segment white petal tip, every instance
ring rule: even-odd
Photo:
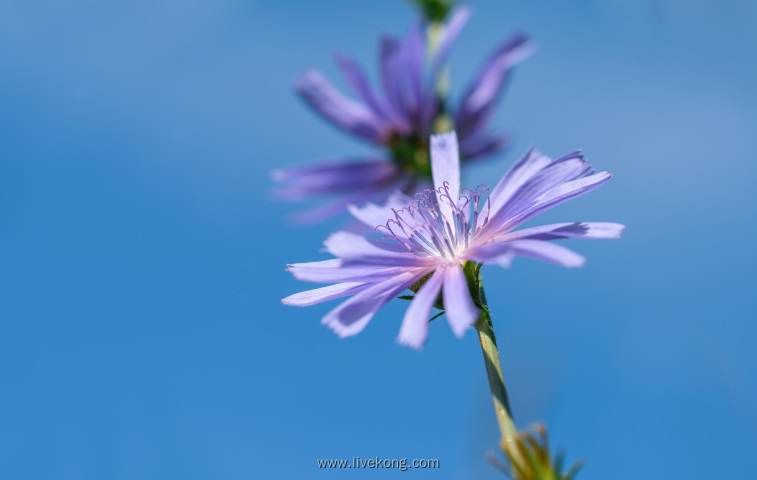
[[[397,337],[396,342],[398,344],[405,347],[409,347],[417,351],[421,351],[425,343],[425,339],[423,340],[404,338]]]

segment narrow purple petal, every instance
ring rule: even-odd
[[[457,137],[455,131],[431,136],[431,155],[432,173],[434,182],[434,186],[437,191],[444,187],[445,182],[449,184],[449,192],[452,197],[453,201],[457,201],[457,197],[460,193],[460,173],[459,154]]]
[[[561,245],[554,243],[538,240],[515,240],[506,243],[516,256],[528,257],[553,263],[569,268],[574,267],[582,267],[586,260],[585,257]]]
[[[561,223],[529,228],[508,233],[501,238],[500,241],[507,241],[520,239],[551,240],[569,238],[598,239],[619,239],[625,226],[617,223],[601,222],[575,222],[573,223]]]
[[[506,173],[491,192],[492,211],[499,211],[506,202],[508,202],[515,192],[547,166],[551,164],[552,159],[533,148],[530,148]]]
[[[296,89],[305,102],[324,118],[345,131],[377,144],[382,144],[384,134],[388,127],[387,122],[377,116],[363,105],[348,99],[338,92],[319,72],[309,71],[303,75],[296,85]]]
[[[408,267],[426,266],[438,263],[439,259],[417,256],[411,253],[402,245],[396,242],[391,242],[372,240],[361,235],[347,232],[336,232],[328,237],[324,244],[328,252],[336,256],[356,263]]]
[[[445,313],[453,333],[460,338],[464,335],[465,331],[474,324],[477,319],[479,314],[479,310],[472,300],[462,267],[458,263],[457,265],[445,267],[444,276],[443,295],[444,301]]]
[[[327,325],[342,338],[354,335],[363,330],[375,313],[389,301],[428,272],[408,272],[373,285],[347,300],[326,315],[322,320],[322,324]]]
[[[455,123],[461,139],[474,134],[485,126],[490,119],[497,99],[508,79],[513,68],[532,53],[533,49],[523,34],[516,34],[501,45],[487,60],[462,98],[456,111]]]
[[[551,190],[546,194],[538,199],[532,206],[524,210],[516,216],[506,222],[500,231],[507,232],[519,226],[550,209],[567,201],[590,192],[607,182],[613,175],[605,171],[589,176],[580,178],[563,184]]]
[[[488,223],[477,237],[477,244],[486,243],[526,222],[543,211],[596,188],[609,178],[606,173],[590,176],[594,172],[579,151],[573,152],[554,161],[532,149],[525,154],[505,175],[492,192],[491,197],[491,212]],[[580,181],[589,178],[590,180]]]
[[[326,219],[331,218],[346,212],[347,206],[351,204],[364,202],[370,198],[378,196],[393,185],[399,188],[406,182],[403,180],[397,180],[393,182],[387,182],[387,185],[366,185],[360,190],[340,195],[332,200],[312,208],[300,211],[291,215],[291,221],[296,224],[301,225],[306,225],[316,223]]]
[[[590,172],[591,167],[587,165],[582,155],[578,151],[560,158],[552,162],[532,175],[514,192],[506,200],[502,206],[495,211],[495,215],[501,218],[510,218],[531,206],[541,197],[553,189],[568,182],[584,176]],[[500,204],[503,198],[497,198],[496,204]]]
[[[282,300],[283,304],[294,306],[309,306],[335,299],[356,294],[368,288],[371,284],[356,282],[343,283],[310,290],[291,295]]]
[[[401,133],[408,133],[410,130],[410,125],[399,115],[385,99],[376,94],[363,70],[360,67],[353,59],[342,56],[337,56],[336,60],[345,79],[355,93],[368,105],[375,115],[384,119],[388,122],[392,124],[392,130]]]
[[[287,266],[287,270],[298,280],[321,283],[364,282],[374,282],[398,275],[406,271],[406,267],[389,267],[382,265],[361,265],[347,264],[343,259],[331,259],[326,261],[292,264]]]
[[[395,215],[392,209],[399,210],[413,204],[413,199],[400,191],[394,191],[387,199],[383,205],[378,205],[370,202],[361,206],[351,205],[347,208],[353,216],[371,228],[375,228],[386,224],[388,220],[393,219]]]
[[[482,130],[480,134],[466,138],[460,141],[460,156],[469,161],[490,155],[504,148],[507,144],[507,137],[502,134],[491,134],[487,133]]]
[[[471,9],[467,7],[463,6],[456,9],[450,18],[446,23],[444,27],[443,37],[435,53],[430,73],[430,77],[433,82],[446,60],[452,46],[462,30],[467,23],[471,15]]]
[[[405,64],[406,71],[404,76],[408,81],[409,85],[405,90],[405,106],[413,115],[417,127],[426,127],[420,124],[420,106],[422,98],[423,72],[426,59],[426,49],[425,32],[420,22],[416,21],[411,27],[408,33],[403,39],[403,46],[406,65]]]
[[[519,256],[532,258],[558,264],[567,267],[581,267],[585,261],[584,257],[558,244],[539,240],[526,239],[494,243],[468,248],[460,257],[479,262],[493,263],[508,268],[514,256]]]
[[[491,243],[484,245],[473,246],[462,252],[459,257],[466,260],[490,264],[494,263],[508,269],[515,255],[514,251],[508,242],[500,242],[496,243]]]
[[[401,56],[400,41],[392,37],[382,37],[380,48],[380,73],[382,84],[388,103],[395,113],[403,119],[406,125],[410,128],[410,122],[400,96],[400,88],[399,79],[404,74],[403,67],[401,63]]]
[[[404,316],[397,340],[398,343],[418,349],[425,343],[428,333],[428,326],[431,310],[438,296],[442,286],[444,275],[444,271],[436,271],[424,284],[414,297]]]
[[[430,125],[431,121],[438,111],[439,107],[436,96],[436,85],[443,67],[447,59],[450,50],[455,41],[466,24],[471,14],[471,10],[467,7],[458,7],[453,13],[451,17],[443,27],[441,38],[431,60],[431,66],[424,80],[421,104],[421,121],[424,127]]]
[[[399,173],[396,167],[391,163],[383,159],[357,161],[344,159],[333,161],[319,162],[299,167],[295,167],[273,171],[272,176],[275,181],[279,181],[282,185],[274,189],[272,193],[278,198],[288,200],[299,200],[322,197],[326,195],[347,193],[384,186],[397,178]]]

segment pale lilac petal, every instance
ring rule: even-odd
[[[460,192],[460,174],[459,155],[457,138],[455,131],[431,136],[430,143],[430,149],[432,172],[437,198],[443,190],[446,184],[448,184],[450,198],[446,199],[438,198],[441,213],[450,221],[453,217],[453,209],[449,202],[457,203]]]
[[[528,257],[558,264],[567,267],[581,267],[585,261],[584,257],[558,244],[540,240],[524,239],[526,240],[515,240],[471,247],[464,252],[461,257],[469,260],[478,262],[495,263],[507,268],[514,256]]]
[[[534,148],[530,148],[506,173],[491,192],[492,211],[499,211],[505,203],[509,201],[513,194],[542,170],[551,164],[553,160],[549,157],[543,154]]]
[[[368,288],[371,284],[355,282],[337,284],[310,290],[291,295],[282,300],[283,304],[294,306],[309,306],[335,299],[356,294]]]
[[[546,211],[569,200],[590,192],[606,183],[613,175],[605,171],[589,176],[580,178],[563,184],[551,190],[543,196],[533,205],[505,223],[501,231],[506,232],[518,227],[528,221]]]
[[[391,219],[395,217],[393,210],[399,210],[413,204],[413,199],[400,191],[394,191],[387,199],[384,205],[379,205],[369,202],[361,206],[349,205],[348,209],[353,216],[368,226],[373,228],[384,225]]]
[[[532,175],[514,192],[494,214],[502,218],[510,218],[534,204],[540,198],[554,188],[576,179],[584,176],[591,171],[591,167],[586,163],[579,150],[556,160]]]
[[[404,316],[397,339],[398,343],[418,349],[425,343],[428,333],[428,326],[431,310],[440,292],[444,277],[444,272],[438,269],[424,284],[414,297]]]
[[[438,263],[438,259],[417,256],[412,254],[402,245],[397,242],[391,242],[372,240],[357,234],[346,232],[336,232],[328,237],[324,244],[328,252],[336,256],[353,262],[379,265],[412,267],[417,266],[426,266]]]
[[[461,100],[456,112],[455,121],[460,139],[474,134],[489,122],[497,99],[508,79],[513,68],[532,53],[533,49],[523,34],[516,34],[504,43],[484,64]]]
[[[549,208],[569,199],[592,190],[602,184],[608,178],[590,177],[593,171],[578,150],[553,161],[535,150],[530,150],[503,178],[492,193],[492,208],[488,223],[482,230],[483,235],[479,235],[478,243],[485,243],[502,234],[506,233],[547,209],[540,209],[541,204]],[[569,191],[574,186],[578,191],[575,195],[567,197],[554,203],[554,197],[561,197],[566,187]],[[584,182],[574,183],[586,178],[594,178],[586,182],[587,188],[583,188]],[[597,185],[591,186],[594,180],[600,180]]]
[[[587,164],[579,149],[555,160],[541,154],[538,150],[531,149],[504,176],[492,193],[492,210],[506,216],[511,216],[556,186],[587,175],[592,173],[591,166]]]
[[[320,283],[365,282],[376,282],[405,272],[408,268],[402,267],[395,267],[380,265],[360,265],[348,264],[342,259],[333,259],[325,261],[293,264],[288,265],[287,271],[299,280]]]
[[[425,275],[427,271],[414,271],[405,273],[373,285],[347,300],[330,312],[323,318],[322,323],[328,326],[342,338],[354,335],[363,330],[375,313],[394,297]]]
[[[508,233],[501,237],[498,241],[507,241],[520,239],[551,240],[569,238],[598,239],[619,239],[625,226],[617,223],[601,222],[574,222],[572,223],[561,223],[529,228]]]
[[[475,262],[500,265],[504,268],[509,268],[515,253],[509,242],[501,242],[497,243],[489,243],[485,245],[479,245],[470,247],[460,254],[459,258],[466,260]]]
[[[506,243],[516,256],[528,257],[553,263],[569,268],[574,267],[582,267],[586,260],[585,257],[559,244],[537,240],[515,240]]]
[[[386,120],[381,119],[363,105],[348,99],[338,92],[319,72],[309,71],[303,75],[296,85],[296,89],[305,102],[324,118],[343,130],[377,144],[382,144],[384,134],[388,127]]]
[[[471,297],[465,275],[461,266],[457,263],[456,265],[447,267],[444,272],[444,278],[443,293],[445,313],[453,333],[460,338],[464,335],[465,331],[474,324],[479,315],[479,310],[474,303]]]
[[[456,133],[453,131],[446,133],[432,135],[430,140],[431,146],[431,152],[432,174],[434,182],[434,186],[437,191],[443,187],[448,182],[450,195],[456,200],[460,192],[460,169],[458,143]]]

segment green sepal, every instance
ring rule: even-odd
[[[512,442],[502,446],[503,453],[509,464],[504,466],[494,455],[489,455],[489,461],[506,475],[514,480],[572,480],[583,465],[581,462],[574,464],[566,473],[562,473],[564,460],[563,452],[557,452],[553,460],[550,457],[549,446],[546,428],[542,425],[537,425],[533,428],[537,432],[519,432]]]
[[[410,2],[416,5],[420,9],[427,21],[432,22],[442,22],[447,16],[454,6],[454,0],[410,0]]]

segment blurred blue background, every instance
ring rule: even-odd
[[[317,119],[292,94],[292,83],[304,69],[314,66],[336,80],[333,52],[354,55],[375,74],[378,34],[405,32],[414,14],[405,2],[179,0],[118,2],[0,2],[0,471],[2,479],[211,479],[367,477],[502,478],[484,459],[498,437],[476,335],[456,341],[443,321],[432,324],[430,340],[422,354],[394,344],[405,302],[391,303],[359,336],[341,341],[318,321],[333,304],[300,309],[281,306],[279,299],[305,288],[283,270],[286,263],[324,259],[319,243],[340,221],[308,229],[290,228],[284,218],[294,207],[268,201],[269,170],[317,157],[371,151]],[[597,168],[617,174],[604,188],[550,212],[538,221],[619,221],[629,226],[622,241],[571,243],[590,260],[582,270],[566,270],[522,258],[508,271],[487,267],[486,279],[513,407],[519,426],[545,419],[555,446],[566,446],[568,459],[589,461],[579,479],[745,478],[757,469],[757,372],[755,286],[757,79],[757,7],[754,2],[686,0],[509,2],[481,0],[452,54],[452,83],[458,93],[495,44],[517,28],[532,34],[540,50],[518,70],[498,113],[497,124],[514,138],[510,151],[468,173],[471,183],[493,182],[530,143],[554,157],[581,146]],[[439,458],[439,470],[318,470],[316,458]]]

